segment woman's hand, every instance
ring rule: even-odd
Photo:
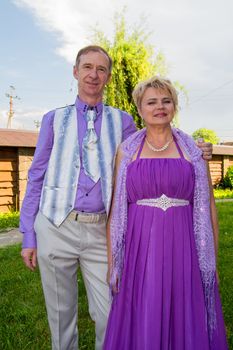
[[[111,285],[113,294],[115,294],[119,292],[118,280],[119,280],[117,276],[116,278],[116,282],[113,284],[115,285]],[[107,282],[110,286],[111,272],[111,268],[108,268],[107,275]]]

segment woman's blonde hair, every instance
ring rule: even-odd
[[[151,87],[156,89],[163,90],[169,93],[172,99],[174,105],[175,111],[176,113],[178,109],[178,97],[177,92],[175,88],[172,84],[170,80],[156,76],[153,77],[139,83],[138,83],[134,89],[132,94],[134,102],[137,107],[138,111],[140,109],[143,96],[146,90]]]

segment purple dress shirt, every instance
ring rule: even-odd
[[[39,205],[43,181],[53,145],[53,123],[55,112],[55,110],[46,113],[42,121],[41,128],[33,161],[28,173],[28,182],[26,192],[20,213],[20,231],[24,234],[23,243],[23,248],[36,248],[36,238],[34,228],[34,224],[35,218],[39,209]],[[82,142],[87,129],[87,123],[85,117],[86,110],[88,106],[77,97],[75,104],[77,110],[78,122],[78,139],[80,151],[80,158],[81,164],[75,203],[74,209],[82,212],[95,213],[105,212],[102,195],[100,179],[96,184],[85,174],[82,164]],[[123,112],[123,140],[136,131],[136,127],[131,116],[125,112]],[[98,136],[100,136],[102,118],[103,104],[99,103],[95,106],[97,113],[97,117],[95,121],[95,129]]]

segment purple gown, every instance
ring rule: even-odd
[[[218,290],[216,290],[217,328],[211,340],[206,329],[204,298],[193,231],[192,206],[194,187],[194,171],[191,163],[186,160],[177,144],[180,158],[168,159],[141,159],[140,155],[143,144],[142,142],[137,158],[128,166],[126,183],[128,198],[128,223],[126,235],[125,256],[121,285],[119,293],[115,295],[109,317],[104,346],[104,350],[223,350],[227,349],[225,330]],[[169,197],[188,200],[190,204],[185,206],[171,207],[165,211],[159,208],[137,205],[136,201],[140,199],[161,197],[162,193]]]

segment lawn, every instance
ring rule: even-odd
[[[39,272],[30,272],[24,267],[20,257],[20,246],[16,245],[0,249],[0,265],[1,263],[0,275],[0,350],[50,350],[50,339],[42,291],[40,283]],[[233,247],[233,230],[232,226],[233,208],[233,202],[217,203],[220,225],[220,239],[218,263],[220,279],[220,289],[229,345],[229,349],[233,350]],[[79,310],[80,350],[94,350],[94,326],[88,315],[87,302],[82,280],[79,274]]]

